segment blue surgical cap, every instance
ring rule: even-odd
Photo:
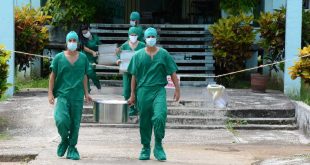
[[[130,20],[140,20],[140,14],[136,11],[135,11],[131,13],[130,16]]]
[[[128,33],[128,35],[134,34],[138,35],[139,31],[140,30],[136,27],[130,27]]]
[[[68,33],[66,37],[66,42],[67,42],[71,39],[75,39],[78,43],[79,39],[77,33],[73,31],[72,31]]]
[[[146,29],[144,33],[144,38],[146,38],[150,36],[154,36],[157,37],[157,33],[156,29],[152,28],[154,27],[150,27]]]

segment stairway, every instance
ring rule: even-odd
[[[214,67],[214,63],[211,43],[212,37],[208,30],[208,25],[191,25],[161,24],[148,25],[142,24],[144,29],[151,26],[157,29],[159,37],[158,38],[158,45],[168,50],[170,54],[174,59],[178,66],[179,70],[177,73],[181,78],[181,86],[205,86],[214,81],[214,78],[205,78],[201,76],[208,75],[213,76]],[[98,35],[103,44],[112,44],[117,43],[119,46],[128,39],[128,34],[129,24],[91,24],[91,32]],[[109,69],[98,66],[96,68],[97,75],[101,77],[102,82],[108,86],[121,86],[121,82],[114,79],[120,79],[121,75],[116,69]]]
[[[229,107],[226,109],[220,109],[209,106],[205,108],[206,102],[201,100],[181,100],[179,104],[171,100],[167,100],[168,110],[167,115],[167,128],[178,129],[226,129],[224,128],[233,129],[246,129],[287,130],[297,129],[294,105],[284,98],[280,98],[286,102],[283,107],[272,103],[274,105],[268,105],[260,107],[256,106],[247,107],[247,106],[235,108]],[[92,107],[90,104],[88,107],[84,107],[83,122],[82,126],[97,127],[132,127],[137,128],[138,124],[103,124],[95,123]],[[238,99],[232,99],[233,105],[238,103]],[[277,103],[279,100],[275,100]]]

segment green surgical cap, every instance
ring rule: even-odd
[[[79,38],[78,40],[78,36],[76,32],[72,31],[68,33],[66,37],[66,42],[67,42],[71,39],[75,39],[78,43]]]
[[[128,33],[128,35],[134,34],[138,35],[139,31],[137,27],[130,27]]]
[[[157,37],[157,33],[156,29],[155,29],[151,27],[150,27],[146,29],[144,33],[144,38],[146,38],[150,36],[154,36]]]
[[[130,20],[140,20],[140,14],[136,11],[135,11],[131,13],[130,16]]]

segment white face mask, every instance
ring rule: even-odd
[[[67,48],[71,51],[75,51],[77,48],[77,42],[68,42],[67,44]]]
[[[152,47],[155,46],[156,42],[156,38],[146,38],[146,43],[147,45]]]
[[[89,38],[91,35],[92,34],[88,31],[88,32],[84,34],[82,35],[86,38]]]
[[[138,36],[135,36],[129,35],[129,39],[131,43],[136,43]]]
[[[130,25],[133,26],[137,25],[136,24],[136,22],[134,21],[130,21]]]

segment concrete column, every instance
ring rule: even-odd
[[[285,45],[285,58],[288,59],[296,58],[299,52],[298,50],[301,46],[301,40],[302,18],[302,0],[287,0],[286,11],[286,24]],[[284,93],[287,95],[292,95],[299,96],[300,94],[301,82],[300,78],[298,78],[294,80],[292,80],[289,74],[288,68],[294,65],[294,61],[289,61],[285,63],[284,84]],[[298,60],[297,58],[295,61]]]
[[[4,0],[6,1],[1,1],[0,10],[0,26],[1,24],[0,33],[0,44],[4,44],[6,49],[10,50],[14,50],[14,4],[14,0]],[[13,85],[14,85],[14,68],[15,70],[14,63],[14,54],[12,51],[11,57],[9,61],[9,75],[7,81],[9,83]],[[7,90],[6,94],[9,96],[13,96],[14,90],[14,86],[12,86]]]
[[[264,0],[264,12],[273,12],[273,0]]]
[[[15,2],[15,6],[19,6],[20,7],[30,4],[32,8],[39,8],[40,6],[40,0],[14,0]]]
[[[286,4],[286,0],[273,0],[273,9],[280,9],[283,5],[285,8]]]
[[[286,6],[286,0],[264,0],[264,12],[273,12],[275,8],[276,9],[280,9],[282,6]]]

